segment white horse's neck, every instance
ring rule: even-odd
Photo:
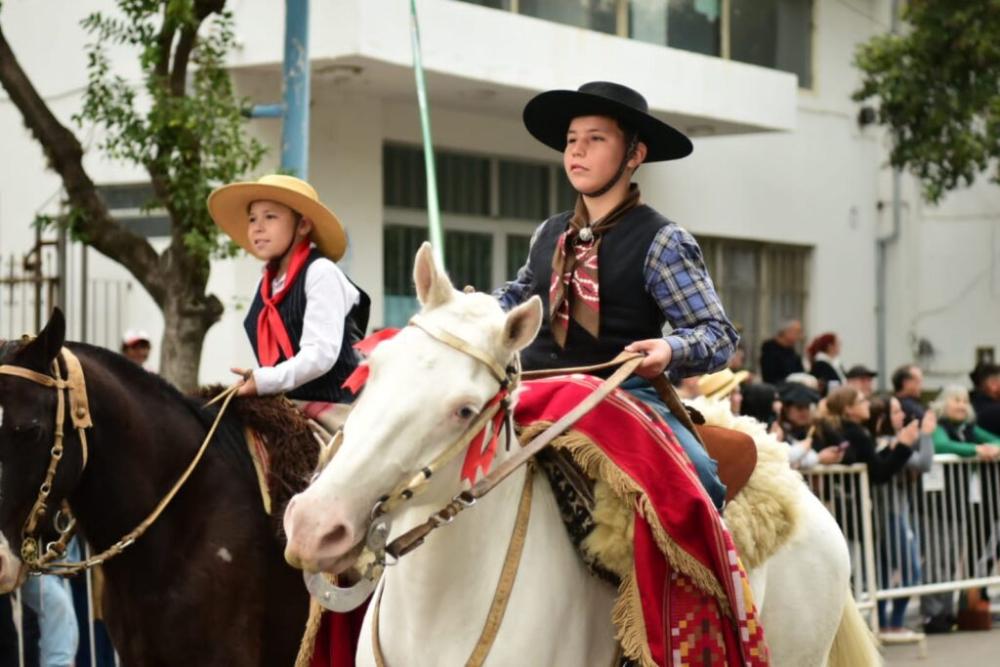
[[[425,544],[399,561],[399,565],[387,569],[383,579],[379,631],[380,643],[387,666],[465,664],[477,644],[487,619],[507,553],[527,473],[523,466],[449,525],[434,531]],[[549,483],[537,469],[531,479],[533,494],[527,537],[508,605],[499,632],[489,654],[488,665],[526,664],[569,665],[610,664],[615,649],[610,614],[615,589],[589,574],[566,535]],[[359,644],[359,664],[371,664],[371,607]],[[416,507],[399,514],[400,527],[422,522],[434,508]],[[539,636],[563,636],[567,641],[538,646]]]

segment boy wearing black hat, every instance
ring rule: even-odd
[[[625,388],[659,412],[669,424],[698,471],[699,477],[717,507],[722,505],[726,490],[717,477],[716,465],[696,439],[666,407],[648,380],[669,371],[676,378],[710,372],[726,366],[739,338],[727,317],[706,270],[699,245],[687,232],[641,201],[639,188],[630,179],[641,163],[683,158],[693,150],[688,137],[649,114],[646,100],[637,92],[620,84],[596,82],[583,85],[578,91],[558,90],[539,94],[527,104],[522,117],[529,132],[542,143],[563,153],[564,170],[578,195],[575,209],[550,217],[535,232],[527,261],[515,280],[495,293],[506,310],[538,294],[544,303],[546,315],[536,341],[521,354],[526,369],[546,369],[597,364],[608,361],[623,350],[646,353],[646,358]],[[673,329],[666,337],[662,332],[667,322]]]

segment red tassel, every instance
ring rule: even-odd
[[[470,484],[474,484],[479,470],[485,475],[489,470],[495,457],[501,428],[506,415],[501,408],[493,418],[471,442],[461,469],[461,480],[468,480]],[[506,397],[507,393],[504,389],[492,399],[485,409],[489,409]],[[483,442],[487,435],[487,429],[490,429],[490,436],[485,448],[483,448]]]
[[[385,328],[363,339],[354,345],[353,348],[365,356],[369,356],[374,349],[381,343],[392,338],[401,330],[397,328]]]
[[[342,384],[342,388],[347,389],[356,395],[368,380],[370,369],[366,363],[361,363]]]

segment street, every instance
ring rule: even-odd
[[[1000,628],[995,627],[991,632],[962,632],[945,635],[927,635],[927,658],[921,658],[919,646],[915,644],[889,646],[885,650],[886,664],[893,667],[986,667],[1000,663]]]

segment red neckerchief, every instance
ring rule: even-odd
[[[309,256],[311,249],[309,241],[303,241],[294,249],[283,287],[272,297],[270,293],[272,282],[275,277],[275,270],[269,265],[261,282],[260,295],[264,305],[257,322],[257,355],[261,366],[267,367],[276,365],[282,357],[287,360],[294,356],[293,346],[277,307],[289,292],[296,281]]]

